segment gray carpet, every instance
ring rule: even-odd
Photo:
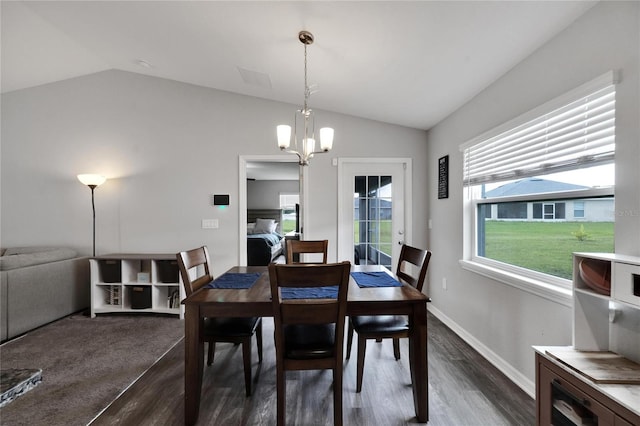
[[[36,387],[0,409],[0,422],[3,426],[24,425],[86,425],[105,408],[126,388],[184,336],[184,322],[175,316],[121,315],[103,315],[93,319],[79,314],[65,318],[36,330],[20,338],[9,341],[0,346],[0,357],[2,368],[34,368],[42,370],[42,382]]]

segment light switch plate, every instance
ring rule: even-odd
[[[203,219],[202,222],[202,229],[217,229],[219,225],[218,223],[218,219]]]

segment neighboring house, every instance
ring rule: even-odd
[[[485,219],[510,220],[545,221],[545,220],[564,221],[608,222],[614,220],[614,201],[612,197],[574,200],[570,199],[560,200],[547,200],[519,202],[506,202],[487,205]],[[537,178],[528,178],[506,184],[486,192],[484,198],[488,199],[540,193],[559,192],[584,189],[587,187]]]

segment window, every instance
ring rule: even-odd
[[[498,219],[525,219],[527,214],[527,203],[517,202],[515,203],[503,203],[498,206]]]
[[[568,287],[572,274],[572,253],[578,251],[613,252],[614,200],[615,111],[615,75],[610,72],[501,126],[461,146],[464,156],[465,218],[468,239],[465,243],[465,260],[514,275]]]
[[[548,202],[546,203],[532,203],[533,211],[533,219],[544,219],[548,220],[559,219],[565,219],[565,203],[561,202],[555,203]]]
[[[282,224],[281,228],[283,233],[287,233],[296,230],[297,223],[296,210],[296,206],[299,202],[299,194],[280,194],[280,208],[282,211]]]

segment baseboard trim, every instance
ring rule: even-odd
[[[528,378],[503,359],[450,318],[431,304],[428,304],[428,310],[453,331],[474,349],[505,375],[526,393],[535,400],[535,383]]]

